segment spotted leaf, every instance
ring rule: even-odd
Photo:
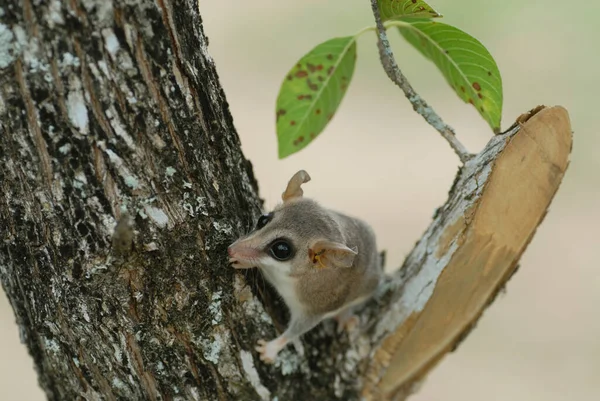
[[[426,18],[443,17],[441,15],[425,2],[421,0],[378,0],[381,19],[384,21],[400,18]]]
[[[331,39],[318,45],[299,60],[286,76],[281,86],[276,104],[276,121],[279,153],[279,157],[283,158],[302,149],[319,135],[334,115],[346,92],[354,71],[356,58],[356,46],[355,37],[351,36]]]
[[[427,58],[434,62],[443,74],[447,81],[461,99],[472,104],[495,132],[500,132],[500,126],[503,97],[501,76],[496,63],[491,55],[479,41],[466,33],[449,25],[433,21],[418,21],[412,22],[407,21],[398,27],[402,36]]]

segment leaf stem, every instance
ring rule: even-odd
[[[377,29],[377,27],[375,26],[369,26],[367,27],[366,27],[357,32],[354,36],[355,38],[367,32],[372,31],[376,31]]]
[[[446,139],[463,164],[473,157],[464,146],[456,137],[454,129],[448,125],[442,120],[428,103],[417,94],[399,68],[395,60],[386,32],[386,27],[382,21],[381,18],[377,0],[371,0],[373,14],[375,18],[378,37],[378,45],[381,62],[386,73],[391,80],[402,89],[406,96],[413,106],[413,109],[419,114]],[[400,21],[389,22],[385,25],[390,26],[400,25],[395,22],[405,24]],[[367,31],[364,28],[360,33]]]

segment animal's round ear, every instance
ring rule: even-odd
[[[286,190],[282,194],[282,199],[284,203],[290,199],[302,197],[303,193],[301,186],[302,184],[307,182],[311,179],[307,172],[303,170],[296,172],[289,181]]]
[[[341,243],[324,240],[319,240],[314,243],[308,251],[310,260],[316,267],[325,268],[344,268],[351,267],[358,252],[356,246],[352,249]]]

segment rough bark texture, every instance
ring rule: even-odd
[[[358,330],[338,336],[331,321],[308,333],[299,347],[285,349],[274,366],[262,365],[253,349],[257,338],[274,336],[284,326],[286,310],[256,273],[237,274],[227,264],[226,245],[253,225],[261,206],[249,163],[244,159],[207,45],[196,0],[49,1],[17,0],[0,3],[0,227],[0,279],[13,307],[23,340],[35,361],[40,383],[50,400],[185,400],[356,399],[401,399],[439,358],[455,346],[510,274],[544,214],[565,171],[571,145],[567,113],[559,107],[542,111],[532,134],[517,128],[493,139],[484,151],[461,170],[448,199],[405,263],[364,310]],[[542,188],[533,194],[521,190],[506,203],[495,203],[511,185],[509,171],[535,171],[522,182]],[[505,217],[501,236],[489,231],[495,225],[494,213]],[[519,236],[510,236],[521,211],[527,211],[527,223],[518,225]],[[462,297],[454,297],[455,284],[462,281]],[[494,279],[482,278],[491,270]],[[421,336],[435,329],[435,336]]]
[[[235,393],[256,395],[245,376],[236,341],[251,342],[259,326],[239,308],[233,307],[234,272],[226,266],[225,249],[229,242],[252,222],[260,207],[247,161],[243,158],[224,95],[209,54],[196,2],[106,1],[35,2],[24,0],[2,5],[2,50],[0,161],[0,222],[3,240],[0,246],[0,272],[4,288],[14,309],[22,338],[34,359],[42,386],[51,400],[98,399],[226,399]],[[113,228],[127,210],[137,231],[133,251],[120,258],[111,249]]]

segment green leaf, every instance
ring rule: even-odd
[[[276,120],[279,154],[279,158],[283,158],[302,149],[315,139],[322,131],[336,112],[350,82],[354,71],[356,58],[356,44],[354,36],[331,39],[318,45],[299,60],[286,76],[281,86],[276,104]]]
[[[428,18],[443,17],[441,15],[425,2],[421,0],[378,0],[378,4],[382,21],[385,21],[400,18]]]
[[[433,21],[420,21],[416,22],[407,22],[398,25],[401,35],[426,57],[435,63],[459,97],[464,101],[472,104],[489,124],[495,132],[500,132],[500,125],[502,109],[503,96],[501,76],[496,63],[491,55],[479,41],[466,33],[449,25]]]

